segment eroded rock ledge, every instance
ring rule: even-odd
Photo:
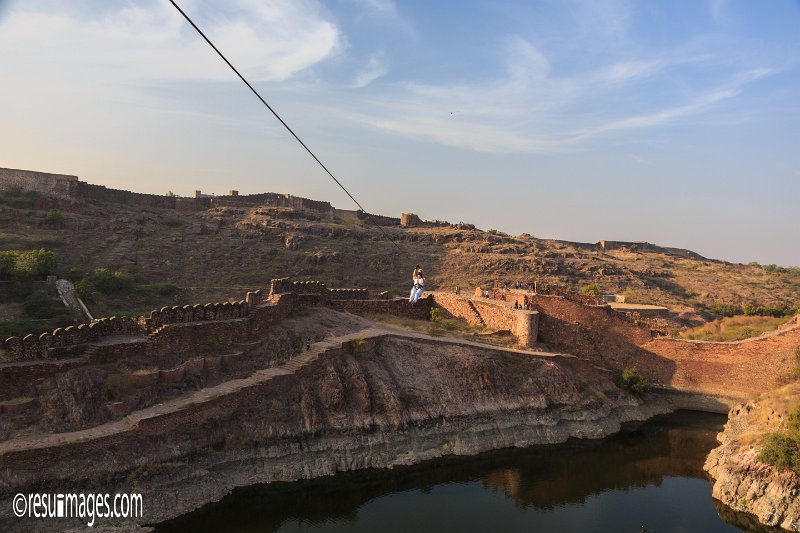
[[[800,397],[800,384],[793,384],[731,409],[725,429],[718,437],[721,444],[710,453],[703,467],[714,480],[712,496],[734,510],[751,514],[763,525],[777,526],[790,531],[800,531],[800,476],[788,470],[780,471],[758,461],[758,446],[763,433],[779,430],[785,422],[792,400]]]
[[[185,410],[114,437],[40,451],[12,453],[2,457],[0,509],[10,509],[10,499],[17,492],[88,487],[105,492],[142,492],[145,504],[145,525],[179,516],[223,497],[235,487],[267,482],[306,479],[350,470],[408,465],[451,454],[468,455],[500,448],[565,442],[569,437],[601,438],[618,431],[623,422],[646,420],[652,416],[692,405],[684,399],[654,396],[642,402],[615,387],[611,374],[574,357],[538,357],[491,349],[385,336],[354,347],[333,350],[297,372],[240,391],[230,397]],[[4,521],[0,515],[0,528],[23,529],[31,524],[24,521]],[[59,521],[36,522],[38,528],[54,526],[63,529],[66,524]]]

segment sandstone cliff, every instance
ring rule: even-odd
[[[645,403],[615,388],[608,373],[572,357],[534,357],[497,350],[389,336],[358,343],[325,354],[294,374],[279,376],[265,384],[241,390],[234,395],[149,422],[119,436],[31,453],[11,453],[3,457],[4,476],[0,476],[0,509],[10,508],[6,500],[17,492],[69,482],[72,486],[90,486],[113,492],[142,491],[147,515],[142,523],[153,523],[183,514],[206,503],[220,499],[234,487],[265,482],[298,480],[364,468],[389,468],[452,454],[468,455],[498,448],[562,442],[571,437],[599,438],[618,431],[622,422],[645,419],[675,407],[658,399]],[[0,515],[0,527],[26,527],[26,521],[4,521]]]
[[[724,430],[718,437],[721,444],[710,453],[703,468],[715,479],[711,495],[734,510],[753,514],[761,524],[780,527],[791,531],[800,531],[800,475],[789,470],[778,471],[774,467],[761,463],[758,459],[758,449],[763,433],[779,430],[784,425],[790,408],[800,397],[800,384],[794,384],[772,392],[758,399],[733,408],[729,414],[729,419]]]

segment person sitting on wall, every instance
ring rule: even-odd
[[[410,294],[409,303],[414,303],[414,297],[416,289],[417,281],[418,276],[421,268],[420,265],[416,265],[412,273],[412,288]]]
[[[418,269],[416,281],[412,290],[412,295],[411,302],[415,304],[418,300],[424,291],[424,282],[425,282],[422,270]]]

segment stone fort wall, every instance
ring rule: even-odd
[[[433,304],[444,310],[448,315],[462,319],[471,325],[483,325],[492,329],[510,331],[517,339],[520,345],[526,347],[533,347],[537,343],[539,328],[539,313],[535,311],[522,309],[514,309],[512,304],[500,301],[481,298],[471,298],[453,294],[437,292],[433,294]]]
[[[5,191],[16,188],[25,190],[34,191],[48,195],[64,197],[74,196],[79,181],[77,176],[39,172],[15,169],[0,168],[0,191]]]
[[[800,345],[800,315],[783,329],[763,336],[736,342],[691,341],[656,335],[653,331],[625,320],[608,307],[583,305],[559,296],[529,295],[529,300],[540,313],[539,340],[554,349],[560,350],[595,361],[599,365],[616,371],[626,368],[635,368],[655,385],[686,391],[723,397],[740,398],[752,397],[779,384],[795,365],[794,352]]]
[[[45,195],[66,198],[73,198],[162,209],[201,210],[212,207],[232,205],[239,206],[252,206],[263,205],[275,207],[286,207],[301,210],[307,210],[325,214],[333,214],[334,209],[329,202],[319,201],[285,194],[269,193],[246,195],[192,198],[141,193],[105,187],[80,181],[77,176],[57,174],[15,169],[0,168],[0,192],[16,188],[40,193]]]

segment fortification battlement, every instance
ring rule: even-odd
[[[279,193],[263,193],[248,195],[240,195],[235,191],[229,191],[234,194],[206,197],[188,197],[148,194],[110,188],[81,181],[77,176],[48,173],[16,169],[0,168],[0,191],[19,189],[38,192],[45,195],[66,198],[72,198],[165,209],[192,210],[204,210],[212,207],[233,205],[240,206],[254,206],[263,205],[273,207],[286,207],[295,209],[312,211],[330,215],[334,214],[334,209],[330,203]]]
[[[271,280],[269,298],[270,299],[279,294],[290,293],[301,295],[317,295],[332,300],[366,300],[370,299],[370,292],[366,289],[343,288],[341,289],[328,289],[324,282],[316,281],[294,281],[288,278],[280,278]]]
[[[83,351],[88,343],[95,342],[105,337],[124,336],[146,336],[154,333],[167,324],[210,321],[220,321],[247,317],[254,308],[264,302],[264,291],[248,292],[244,300],[233,302],[223,302],[167,307],[151,311],[149,316],[100,318],[91,322],[63,328],[58,328],[51,333],[45,332],[38,336],[31,334],[20,337],[10,337],[4,340],[3,345],[8,357],[15,361],[42,359],[57,359],[76,355]]]
[[[327,304],[338,309],[345,309],[339,302],[368,301],[370,295],[368,289],[328,289],[324,282],[314,281],[293,281],[288,278],[272,279],[269,293],[261,290],[247,292],[244,300],[166,307],[151,311],[148,316],[103,318],[90,322],[58,329],[38,335],[31,334],[20,337],[9,337],[1,344],[7,357],[14,361],[46,359],[59,359],[78,355],[84,351],[89,343],[97,342],[105,337],[126,336],[136,336],[145,337],[159,332],[163,327],[171,324],[220,322],[249,317],[256,308],[264,304],[273,305],[280,301],[282,295],[298,295],[300,305]],[[417,314],[423,318],[429,316],[429,312],[423,304]],[[385,312],[394,312],[390,304],[384,304]],[[359,311],[357,306],[347,306],[347,310]]]
[[[475,225],[462,222],[456,224],[452,224],[447,221],[433,220],[427,221],[423,220],[417,215],[413,213],[402,213],[400,219],[400,226],[405,228],[412,227],[447,227],[465,230],[474,230],[476,229]]]

